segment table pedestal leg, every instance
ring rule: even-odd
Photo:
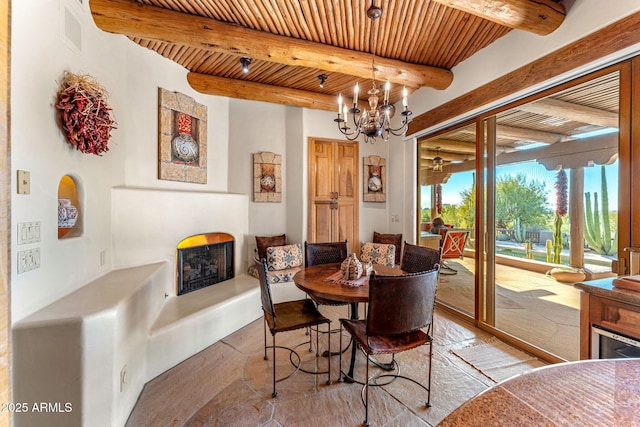
[[[356,357],[357,343],[356,344],[352,337],[352,346],[350,366],[347,376],[344,378],[345,382],[353,382],[354,375],[355,361]],[[358,303],[350,303],[351,307],[351,317],[350,315],[351,320],[359,320]]]

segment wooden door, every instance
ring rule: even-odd
[[[358,236],[358,208],[359,204],[358,191],[359,185],[358,158],[358,144],[353,142],[310,138],[309,143],[309,219],[308,242],[327,242],[348,240],[350,252],[358,252],[359,245]]]

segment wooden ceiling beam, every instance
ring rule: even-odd
[[[267,102],[300,107],[330,111],[336,110],[337,106],[336,100],[334,96],[277,86],[268,85],[246,81],[220,77],[191,72],[187,74],[187,80],[191,87],[200,93],[219,96],[224,96],[232,98]]]
[[[618,146],[619,136],[616,132],[611,134],[598,136],[587,139],[568,141],[532,149],[515,151],[496,155],[496,164],[501,165],[522,163],[535,160],[549,170],[555,170],[560,166],[566,169],[590,166],[594,164],[600,165],[613,163],[618,155]],[[458,163],[451,163],[443,165],[443,172],[450,174],[472,170],[476,168],[475,159]]]
[[[450,153],[428,149],[426,150],[421,150],[420,153],[421,159],[431,161],[437,156],[441,158],[446,162],[452,162],[454,161],[459,162],[468,160],[474,158],[476,154],[470,154]]]
[[[496,128],[497,137],[517,141],[527,141],[551,144],[564,141],[571,140],[572,138],[562,134],[526,128],[517,127],[505,125],[497,125]],[[464,133],[470,133],[475,134],[475,130],[460,129],[459,132]]]
[[[566,11],[563,5],[549,0],[503,0],[499,1],[491,0],[432,0],[440,4],[465,12],[510,28],[526,31],[543,36],[549,34],[559,27],[565,19]]]
[[[91,0],[90,7],[95,24],[104,31],[134,37],[187,46],[208,51],[217,52],[293,66],[307,67],[351,75],[367,79],[371,79],[371,54],[345,49],[290,37],[280,36],[202,17],[168,10],[163,8],[143,4],[130,0]],[[386,58],[376,57],[377,78],[416,89],[422,86],[428,86],[440,90],[448,87],[453,79],[453,74],[447,69],[413,64]]]
[[[571,139],[565,135],[561,134],[538,130],[504,125],[496,125],[496,133],[498,138],[504,138],[519,141],[527,141],[551,144],[564,141]]]
[[[475,142],[467,142],[442,138],[438,138],[429,140],[425,141],[421,141],[421,147],[431,149],[440,148],[440,151],[444,152],[447,151],[452,151],[457,153],[470,154],[475,155],[476,149]]]
[[[559,118],[589,124],[617,128],[619,125],[618,113],[607,111],[591,107],[551,98],[545,98],[543,99],[516,107],[516,109],[527,112],[546,116]]]

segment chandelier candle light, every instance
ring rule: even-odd
[[[372,87],[368,92],[369,111],[365,108],[362,112],[358,107],[359,85],[355,84],[353,98],[353,106],[349,109],[347,103],[343,103],[342,93],[338,99],[338,118],[333,120],[338,124],[339,130],[350,140],[354,140],[363,134],[365,142],[375,143],[377,138],[381,136],[384,141],[388,141],[390,135],[401,136],[405,132],[412,113],[408,108],[407,89],[403,87],[402,100],[403,110],[401,114],[403,118],[402,126],[395,128],[391,128],[390,120],[395,115],[395,106],[389,103],[390,81],[385,82],[382,105],[378,105],[381,91],[377,88],[375,75],[376,71],[375,64],[375,46],[372,50]],[[372,44],[376,41],[373,21],[382,15],[382,8],[373,5],[373,1],[366,14],[372,21],[371,29],[372,35],[370,39]],[[352,116],[354,129],[349,126],[349,112]]]

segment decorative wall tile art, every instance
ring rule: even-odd
[[[253,154],[253,165],[254,197],[254,202],[282,202],[282,180],[281,176],[282,156],[271,152],[261,152]]]
[[[192,98],[177,92],[171,92],[159,87],[159,160],[158,179],[186,182],[206,184],[207,180],[207,107],[198,103]]]
[[[363,158],[363,202],[386,202],[386,159],[375,155],[374,155]]]

